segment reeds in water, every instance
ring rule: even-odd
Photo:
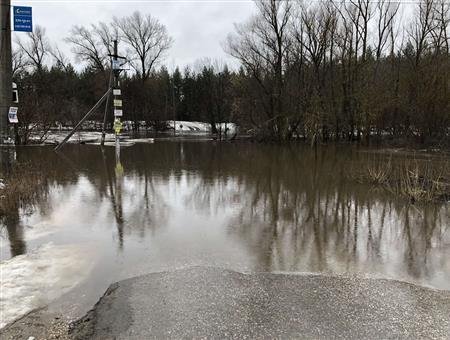
[[[445,201],[450,199],[450,161],[437,161],[413,159],[407,159],[395,162],[391,159],[380,159],[376,161],[369,162],[365,172],[361,173],[357,176],[360,182],[364,182],[382,186],[388,191],[394,194],[408,199],[412,202],[422,202]]]

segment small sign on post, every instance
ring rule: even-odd
[[[119,121],[121,120],[116,118],[114,122],[114,126],[113,127],[116,134],[116,135],[120,134],[121,131],[123,126],[121,121]]]
[[[120,109],[114,109],[114,116],[117,117],[122,117],[123,115],[123,111]]]
[[[20,121],[18,121],[17,111],[18,113],[18,108],[16,107],[10,107],[9,110],[8,114],[8,118],[10,123],[16,124]]]
[[[23,32],[32,32],[32,7],[18,6],[13,6],[14,22],[14,31]]]
[[[114,99],[114,106],[117,107],[122,107],[122,100],[118,99]]]
[[[113,59],[112,62],[112,69],[115,70],[120,70],[121,66],[120,61],[115,59]]]

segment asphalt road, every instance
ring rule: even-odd
[[[248,275],[221,269],[196,267],[171,272],[155,273],[123,281],[113,284],[90,312],[73,326],[70,336],[80,339],[213,338],[217,339],[230,338],[303,338],[326,339],[334,338],[371,339],[427,338],[450,339],[450,292],[433,290],[398,281],[315,275],[292,275],[261,273]]]

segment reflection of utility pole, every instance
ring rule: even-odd
[[[112,206],[114,213],[115,219],[118,235],[119,245],[119,249],[123,249],[123,238],[124,220],[123,213],[122,194],[123,172],[123,168],[120,162],[120,155],[115,157],[115,183],[113,183],[113,178],[110,171],[108,166],[104,149],[102,147],[102,157],[107,179],[108,184],[110,192],[110,197]]]
[[[116,203],[117,211],[115,212],[116,216],[117,229],[119,241],[119,248],[121,249],[123,248],[124,240],[124,220],[123,211],[122,192],[123,176],[123,169],[117,169],[116,167],[116,197],[117,202]],[[117,172],[122,172],[121,174],[118,174]],[[120,168],[122,167],[120,163],[119,164]]]
[[[11,40],[11,20],[10,15],[11,5],[10,0],[0,0],[0,21],[1,25],[0,30],[0,145],[9,138],[8,121],[8,113],[12,100],[12,63]]]
[[[116,183],[116,190],[115,201],[116,199],[115,210],[116,220],[118,232],[119,242],[119,248],[122,249],[123,247],[123,237],[124,219],[123,215],[122,192],[123,178],[124,170],[120,160],[120,148],[116,148],[116,165],[115,169]]]

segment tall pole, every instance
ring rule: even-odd
[[[9,108],[12,102],[12,63],[11,40],[11,22],[10,15],[11,5],[10,0],[0,0],[0,80],[0,144],[2,144],[9,138],[8,115]]]
[[[115,138],[116,158],[116,162],[118,159],[120,163],[120,129],[115,129]],[[118,70],[116,66],[113,68],[114,78],[114,89],[117,89],[119,84],[118,79],[120,73],[120,69],[119,68]],[[113,63],[113,65],[117,65],[118,59],[118,44],[117,40],[114,40],[113,44],[114,48]],[[117,119],[119,122],[121,118],[116,118],[116,114],[115,113],[115,123]],[[115,95],[114,98],[118,98]],[[119,109],[122,109],[121,105]],[[116,108],[116,105],[113,106]]]
[[[114,99],[118,99],[117,95],[114,94],[114,89],[119,89],[119,82],[120,68],[117,67],[117,63],[120,58],[124,59],[125,58],[118,55],[118,41],[114,39],[113,44],[113,54],[108,54],[111,58],[111,63],[110,67],[111,67],[110,75],[108,87],[112,93],[113,91]],[[105,141],[107,116],[109,108],[109,105],[111,94],[106,98],[106,103],[104,113],[102,133],[101,142],[102,147]],[[116,132],[115,140],[117,145],[119,141]],[[116,117],[114,112],[114,122],[116,121]],[[116,109],[116,106],[113,107]]]
[[[111,95],[111,91],[113,78],[112,64],[112,62],[110,66],[111,68],[110,72],[109,85],[108,83],[109,94],[106,100],[106,104],[105,105],[103,122],[102,131],[101,142],[101,146],[104,146],[105,139],[106,133],[107,116],[109,109],[109,104]]]

